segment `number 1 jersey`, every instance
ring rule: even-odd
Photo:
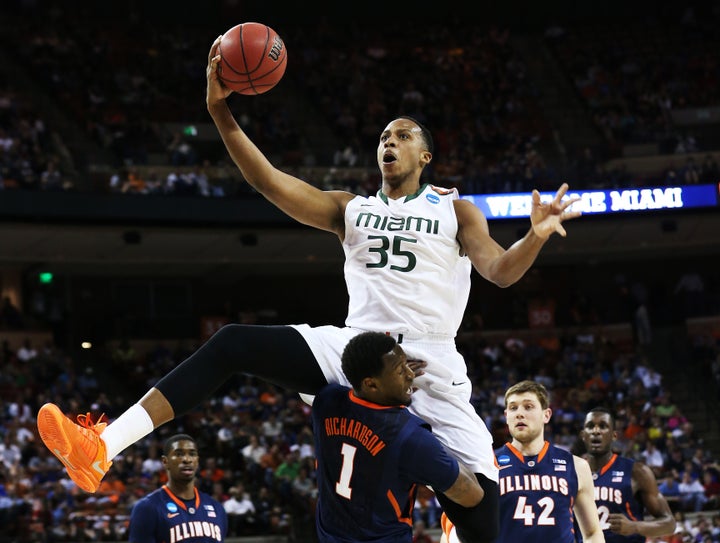
[[[319,493],[316,517],[317,532],[321,543],[347,543],[359,541],[372,541],[376,543],[406,543],[412,539],[412,514],[416,493],[416,484],[426,484],[441,492],[447,490],[456,481],[459,471],[457,462],[431,433],[429,426],[402,406],[382,406],[357,398],[348,387],[330,383],[315,398],[312,411],[313,432],[315,437],[317,468],[317,481]]]

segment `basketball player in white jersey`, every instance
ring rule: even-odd
[[[390,122],[380,135],[376,157],[382,176],[382,187],[376,196],[364,197],[341,191],[323,191],[274,167],[238,125],[225,101],[231,92],[220,83],[216,74],[218,38],[210,49],[207,72],[207,107],[230,155],[249,184],[273,204],[300,223],[337,234],[346,254],[345,275],[350,299],[346,327],[297,325],[285,326],[226,325],[112,423],[95,425],[84,416],[76,425],[55,404],[44,404],[38,415],[38,427],[45,445],[66,465],[69,475],[85,490],[94,493],[114,456],[163,424],[197,406],[236,372],[253,375],[292,390],[312,396],[328,382],[348,383],[340,367],[341,354],[349,339],[365,330],[391,333],[402,345],[408,357],[427,363],[416,381],[411,410],[428,422],[441,442],[475,472],[486,496],[475,508],[464,508],[439,494],[438,499],[464,542],[493,542],[498,530],[497,470],[494,459],[491,435],[470,403],[471,385],[463,358],[456,349],[454,339],[468,301],[471,267],[501,288],[514,284],[530,268],[547,239],[554,233],[566,236],[562,223],[581,214],[568,208],[577,200],[565,197],[568,187],[563,183],[551,202],[542,202],[537,191],[532,194],[531,227],[526,235],[506,250],[490,237],[486,218],[473,203],[459,198],[458,192],[421,183],[421,174],[432,158],[433,144],[429,130],[412,118],[402,116]]]

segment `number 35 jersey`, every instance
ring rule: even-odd
[[[499,484],[500,532],[498,540],[504,543],[518,543],[531,541],[561,543],[575,543],[575,535],[573,508],[578,489],[578,480],[572,454],[547,442],[537,457],[525,456],[509,443],[495,451],[499,467]]]
[[[345,212],[345,235],[343,246],[346,258],[344,271],[349,297],[349,306],[346,325],[354,328],[402,333],[409,336],[436,335],[454,338],[461,323],[469,296],[471,264],[468,257],[461,255],[461,248],[457,240],[458,224],[453,202],[460,197],[456,189],[446,189],[424,184],[416,193],[393,201],[380,191],[376,196],[365,197],[359,196],[348,202]]]

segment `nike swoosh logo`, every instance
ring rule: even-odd
[[[512,465],[503,465],[505,466],[501,466],[497,469],[501,470],[506,469],[512,467]]]
[[[105,475],[105,472],[100,465],[100,460],[96,460],[92,465],[93,469],[95,469],[99,474],[104,475]]]
[[[77,468],[70,462],[66,456],[62,455],[58,449],[54,449],[53,451],[57,458],[68,468],[74,470],[72,471],[77,471]]]
[[[452,386],[460,386],[465,384],[468,382],[461,382],[457,383],[453,381],[452,384]]]
[[[179,515],[179,513],[168,513],[167,516],[167,518],[173,518]]]

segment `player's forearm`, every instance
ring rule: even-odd
[[[546,240],[540,238],[530,230],[523,238],[517,241],[501,256],[496,260],[492,268],[492,276],[491,280],[500,287],[506,287],[512,285],[522,278],[535,261]]]
[[[634,533],[647,537],[660,537],[673,534],[676,527],[676,522],[674,518],[670,517],[669,518],[655,519],[651,520],[637,521],[633,522]]]
[[[459,463],[460,471],[457,480],[444,494],[450,499],[464,507],[473,507],[479,503],[484,497],[484,490],[479,484],[475,475],[467,466]]]
[[[261,193],[264,193],[267,188],[268,180],[272,180],[275,169],[263,154],[244,132],[237,123],[226,103],[222,101],[207,107],[228,153],[248,183]]]

